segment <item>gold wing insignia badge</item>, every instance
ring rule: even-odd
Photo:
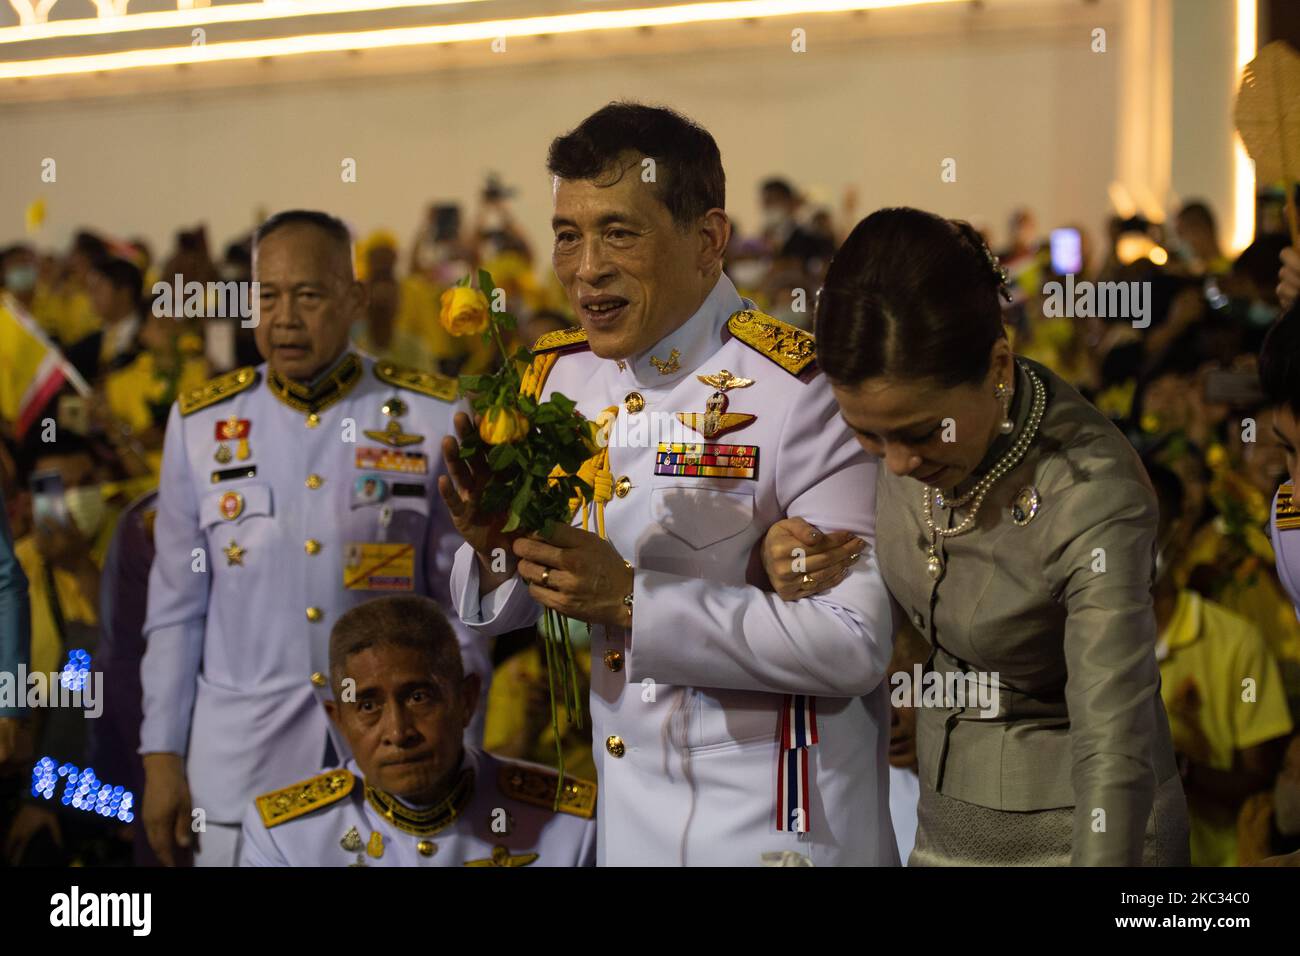
[[[508,848],[503,845],[497,845],[493,849],[490,857],[478,860],[465,861],[464,866],[473,867],[519,867],[526,866],[536,861],[540,857],[537,852],[512,855]]]

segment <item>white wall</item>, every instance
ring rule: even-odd
[[[124,235],[143,234],[162,252],[176,227],[206,220],[216,245],[251,225],[256,208],[321,207],[343,216],[359,230],[390,227],[405,241],[431,198],[471,198],[489,168],[522,189],[517,208],[543,252],[549,242],[549,198],[543,164],[548,140],[609,99],[625,96],[672,105],[704,123],[720,142],[729,181],[729,211],[751,230],[757,223],[757,181],[779,171],[837,204],[844,186],[856,183],[861,196],[859,215],[886,204],[910,204],[987,221],[1001,240],[1006,214],[1018,203],[1034,207],[1044,228],[1075,220],[1096,231],[1108,211],[1106,188],[1113,175],[1121,37],[1111,34],[1108,54],[1092,54],[1086,32],[1076,30],[868,41],[846,48],[814,45],[806,55],[726,49],[648,57],[438,72],[419,77],[375,78],[356,82],[188,92],[63,103],[0,104],[0,243],[22,237],[23,208],[36,196],[46,196],[50,217],[37,241],[61,244],[82,223]],[[338,174],[344,156],[358,160],[359,183],[343,184]],[[58,183],[40,183],[40,161],[47,156],[58,160]],[[940,182],[940,163],[946,156],[957,159],[957,183]]]

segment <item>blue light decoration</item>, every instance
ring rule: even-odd
[[[80,649],[73,649],[68,651],[68,658],[60,674],[60,682],[63,687],[72,691],[79,691],[84,689],[89,673],[91,657],[87,651]]]
[[[32,796],[52,800],[60,778],[64,778],[64,786],[60,801],[63,805],[129,823],[134,820],[134,795],[120,786],[111,786],[97,779],[92,768],[81,770],[71,763],[57,765],[53,759],[47,756],[37,761],[33,768]]]

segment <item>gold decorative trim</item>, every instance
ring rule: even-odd
[[[728,329],[739,339],[793,375],[800,375],[816,362],[815,338],[812,334],[755,310],[742,310],[733,314],[728,321]]]
[[[505,795],[522,802],[589,819],[595,816],[597,797],[597,783],[566,775],[558,808],[555,803],[558,774],[539,768],[520,765],[504,764],[499,771],[498,786]]]
[[[337,802],[347,796],[353,789],[355,778],[352,773],[344,769],[330,771],[289,787],[257,797],[255,801],[264,825],[270,828]]]
[[[547,352],[570,347],[587,344],[587,334],[585,330],[579,327],[553,331],[542,335],[532,347],[531,351],[534,356]]]
[[[348,394],[361,378],[362,363],[355,353],[350,353],[325,378],[313,388],[285,378],[274,370],[268,370],[267,387],[277,399],[295,410],[313,415],[339,401]]]
[[[373,370],[376,378],[385,383],[444,401],[455,401],[459,392],[457,380],[450,377],[406,367],[390,362],[377,362]]]
[[[178,397],[181,416],[186,416],[220,402],[245,390],[256,383],[258,376],[255,368],[246,366],[216,377]]]
[[[1300,510],[1297,506],[1294,499],[1294,489],[1292,483],[1288,481],[1280,486],[1276,499],[1274,521],[1278,531],[1300,529]],[[1274,547],[1278,547],[1275,542]]]
[[[475,781],[474,769],[466,767],[460,774],[447,797],[435,806],[420,811],[403,805],[393,796],[368,784],[364,787],[367,801],[376,812],[396,828],[407,833],[420,836],[429,836],[440,832],[460,817],[466,808],[473,794]]]

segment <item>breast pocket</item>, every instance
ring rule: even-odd
[[[213,567],[236,567],[245,566],[265,553],[265,548],[258,547],[273,533],[274,515],[272,490],[268,484],[257,483],[209,493],[201,498],[199,519],[200,527],[208,537],[211,547],[225,554],[227,560],[212,562]]]
[[[749,493],[685,486],[672,486],[653,489],[652,514],[660,527],[695,550],[704,550],[743,533],[752,526],[754,507],[753,495]]]

